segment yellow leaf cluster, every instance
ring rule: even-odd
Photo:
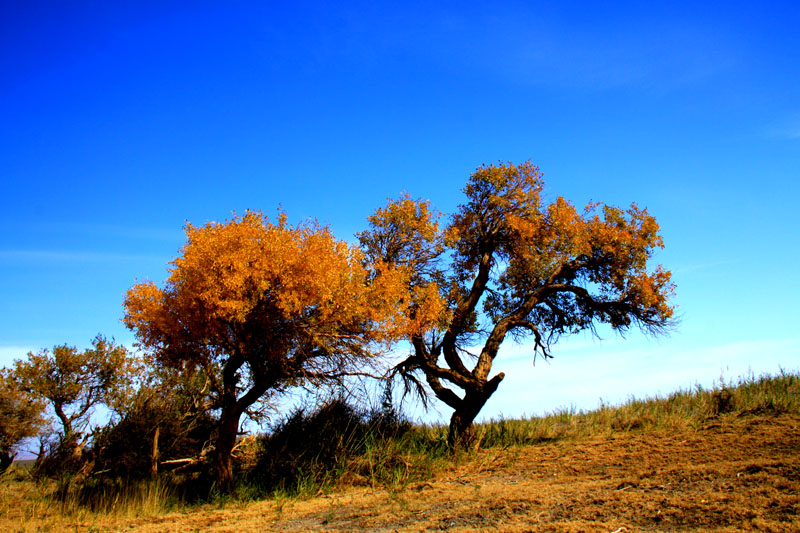
[[[669,301],[674,291],[669,272],[660,267],[650,272],[647,264],[655,249],[664,247],[655,218],[633,203],[627,210],[591,202],[582,212],[561,196],[548,203],[543,202],[544,178],[538,167],[528,162],[516,166],[511,162],[480,167],[473,173],[464,189],[467,200],[451,218],[448,225],[440,231],[430,214],[433,210],[428,202],[410,199],[407,195],[380,208],[369,220],[371,231],[359,234],[364,250],[388,263],[408,267],[405,302],[407,334],[412,336],[450,328],[449,320],[460,307],[460,315],[473,312],[477,299],[483,298],[483,309],[492,320],[497,320],[528,305],[544,287],[555,287],[547,294],[562,293],[559,324],[587,325],[596,315],[581,317],[575,286],[595,292],[595,309],[602,307],[601,302],[625,304],[632,314],[648,323],[666,323],[674,311]],[[545,307],[545,313],[538,315],[532,307],[528,313],[531,320],[544,320],[551,307]],[[468,333],[471,327],[466,322],[459,333]],[[549,306],[540,299],[536,305]]]
[[[399,296],[392,281],[400,275],[389,268],[380,277],[366,268],[360,250],[334,238],[329,229],[313,221],[295,226],[288,225],[283,215],[275,225],[261,212],[250,211],[223,223],[212,222],[200,227],[186,226],[187,242],[170,271],[170,275],[163,289],[150,282],[137,284],[128,291],[125,301],[125,322],[146,346],[157,347],[182,345],[215,346],[226,353],[242,347],[242,342],[260,342],[251,338],[258,335],[280,339],[283,351],[300,335],[307,344],[322,346],[330,339],[348,335],[360,335],[366,342],[382,340],[387,336],[378,326],[392,323]],[[380,278],[381,283],[369,283],[372,278]]]

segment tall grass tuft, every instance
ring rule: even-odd
[[[735,417],[762,414],[800,413],[800,375],[781,371],[779,375],[755,377],[751,375],[740,379],[736,382],[726,382],[722,378],[717,385],[708,390],[698,385],[694,390],[684,390],[673,393],[668,396],[645,399],[631,399],[619,406],[601,405],[598,409],[587,412],[578,412],[572,409],[561,410],[547,416],[519,419],[501,419],[479,424],[476,432],[483,448],[522,446],[557,440],[585,438],[622,432],[640,431],[644,432],[686,428],[698,428],[718,417]]]
[[[125,483],[119,481],[115,484],[84,484],[70,483],[65,479],[59,480],[35,478],[29,469],[12,468],[13,470],[0,476],[0,530],[26,532],[30,531],[101,530],[120,530],[120,521],[133,518],[158,516],[171,511],[181,510],[184,506],[173,487],[163,479]]]
[[[63,514],[73,514],[83,511],[88,511],[98,514],[129,517],[140,516],[154,516],[177,509],[183,505],[183,499],[178,485],[165,476],[144,480],[109,479],[89,480],[77,484],[69,480],[62,480],[55,482],[52,492],[52,498],[59,504]]]
[[[339,399],[333,399],[313,410],[298,409],[274,427],[271,433],[259,438],[256,464],[245,476],[237,491],[240,497],[262,497],[266,495],[291,496],[306,496],[326,491],[343,484],[354,485],[383,486],[394,490],[416,480],[427,479],[437,470],[438,464],[449,459],[449,454],[442,431],[424,426],[414,426],[392,410],[362,411]]]

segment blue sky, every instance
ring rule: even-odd
[[[794,3],[698,3],[464,2],[427,3],[173,2],[0,2],[0,365],[31,351],[63,343],[85,347],[98,332],[132,344],[133,338],[120,322],[122,295],[138,279],[164,280],[167,265],[183,244],[183,223],[200,224],[252,208],[272,213],[281,205],[292,222],[315,217],[349,240],[375,208],[404,191],[431,200],[442,212],[454,209],[468,175],[480,164],[531,159],[545,171],[548,195],[583,204],[590,200],[647,206],[661,224],[666,247],[655,259],[674,272],[681,325],[669,339],[575,337],[556,347],[554,361],[532,365],[525,348],[509,345],[497,365],[509,375],[483,416],[534,414],[573,404],[579,408],[701,384],[726,376],[800,368],[797,194],[800,166],[800,8]]]

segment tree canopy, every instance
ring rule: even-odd
[[[136,368],[125,347],[98,335],[92,342],[92,347],[81,351],[66,344],[55,346],[52,351],[45,349],[37,353],[29,353],[27,360],[16,360],[13,373],[20,387],[27,392],[48,402],[62,427],[62,440],[72,446],[78,446],[74,451],[79,452],[79,441],[89,423],[94,408],[100,404],[112,404],[122,402],[130,392]]]
[[[150,282],[139,283],[128,291],[125,301],[125,324],[135,332],[139,341],[166,365],[202,368],[208,378],[213,408],[221,410],[216,439],[215,469],[219,486],[228,486],[232,479],[230,456],[243,414],[252,413],[253,406],[290,386],[307,383],[322,384],[359,370],[398,327],[393,323],[404,285],[396,282],[402,271],[385,267],[381,272],[365,264],[360,250],[334,238],[328,228],[312,222],[289,226],[283,213],[275,224],[260,212],[249,212],[222,223],[211,222],[201,227],[186,225],[187,242],[173,263],[163,289]]]
[[[4,368],[0,372],[0,473],[6,470],[12,463],[21,442],[28,438],[34,437],[47,425],[43,415],[45,406],[42,400],[26,392],[19,384],[9,370]]]
[[[504,377],[502,373],[489,377],[494,359],[507,336],[532,338],[534,354],[549,357],[552,344],[561,336],[595,328],[601,322],[622,333],[635,326],[650,334],[663,331],[672,324],[673,308],[669,302],[674,289],[669,273],[660,266],[649,268],[649,259],[663,244],[655,218],[635,204],[623,209],[593,202],[580,211],[561,196],[548,203],[543,200],[544,178],[538,167],[528,162],[518,165],[509,163],[479,167],[471,176],[464,190],[466,200],[443,226],[429,202],[403,197],[386,205],[369,218],[370,228],[358,235],[367,259],[407,269],[405,333],[414,350],[395,370],[410,384],[422,386],[416,376],[422,375],[437,398],[454,409],[450,427],[451,443],[468,438],[472,422]]]

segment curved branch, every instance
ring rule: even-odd
[[[534,352],[538,349],[545,358],[551,358],[552,356],[549,352],[549,348],[538,328],[531,322],[527,320],[510,321],[510,328],[522,328],[531,332],[534,336]]]
[[[390,378],[398,375],[403,379],[405,388],[404,397],[413,387],[427,408],[427,396],[422,382],[413,375],[414,370],[421,370],[425,377],[426,381],[437,398],[455,410],[460,405],[461,399],[450,389],[441,384],[440,379],[429,371],[427,366],[421,365],[421,358],[415,354],[402,361],[390,371]]]
[[[608,316],[613,328],[623,331],[629,327],[632,319],[640,328],[647,330],[650,334],[655,334],[669,327],[670,323],[649,314],[647,310],[629,301],[630,295],[621,295],[619,300],[604,300],[595,298],[586,288],[570,284],[554,284],[548,288],[548,294],[563,292],[574,294],[581,304],[593,313],[601,313]]]
[[[450,389],[441,384],[440,380],[436,377],[426,372],[426,380],[436,396],[443,402],[453,409],[457,409],[460,405],[462,400]]]
[[[493,251],[492,249],[483,253],[479,263],[478,273],[466,298],[462,298],[454,312],[453,317],[442,341],[443,353],[448,366],[463,376],[471,374],[463,363],[457,352],[456,341],[459,334],[463,333],[468,318],[474,310],[486,289],[490,275]]]
[[[540,302],[551,292],[551,288],[556,285],[555,280],[564,277],[573,277],[576,268],[575,261],[561,264],[549,277],[543,285],[530,293],[516,309],[497,322],[489,335],[472,374],[475,378],[482,379],[487,378],[500,346],[509,330],[517,324],[521,325],[525,323],[525,319],[534,308]],[[536,329],[534,333],[537,339],[537,345],[544,346],[541,342],[541,336]],[[549,354],[544,350],[542,351],[546,358]]]

